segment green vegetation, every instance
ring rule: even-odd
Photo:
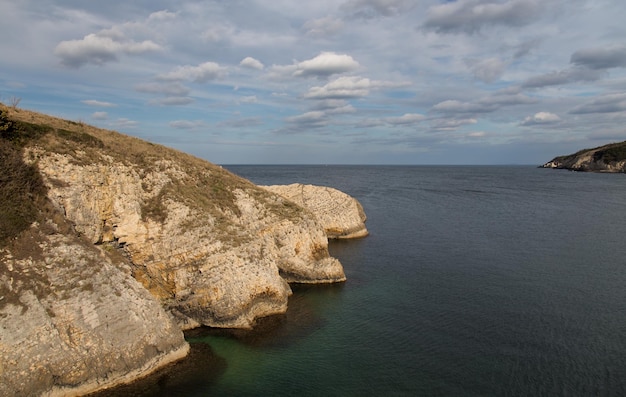
[[[45,202],[47,190],[40,174],[35,166],[26,164],[23,160],[21,147],[33,131],[40,131],[36,129],[22,130],[22,123],[14,123],[8,120],[5,110],[0,109],[0,129],[2,133],[0,141],[0,246],[4,246],[8,240],[17,236],[29,227],[31,223],[38,219],[39,207]]]
[[[626,142],[610,145],[603,149],[597,151],[594,155],[594,161],[599,161],[600,160],[607,164],[626,160]]]

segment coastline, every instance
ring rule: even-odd
[[[111,374],[112,378],[99,378],[75,387],[55,387],[47,393],[43,393],[42,397],[76,397],[94,393],[139,380],[168,365],[178,361],[186,357],[190,350],[189,343],[185,342],[180,348],[163,355],[155,357],[140,368],[125,373]]]

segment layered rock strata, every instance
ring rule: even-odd
[[[202,325],[217,327],[250,328],[254,323],[255,318],[285,312],[290,292],[289,282],[310,283],[340,282],[346,279],[339,260],[329,256],[325,232],[311,212],[229,173],[220,168],[198,160],[193,165],[173,158],[158,160],[147,167],[127,162],[122,163],[101,152],[92,153],[87,164],[80,153],[60,154],[31,147],[24,157],[35,161],[49,186],[49,197],[84,236],[95,244],[110,245],[119,249],[130,259],[133,276],[174,314],[184,329]]]
[[[47,224],[45,233],[36,223],[28,233],[12,244],[26,246],[27,256],[15,257],[11,248],[0,251],[0,396],[67,396],[80,395],[133,380],[186,355],[189,348],[181,331],[162,307],[140,284],[110,261],[107,255],[75,238],[50,231],[53,226]]]
[[[310,210],[317,218],[324,228],[328,238],[339,239],[361,238],[367,236],[368,232],[365,223],[367,218],[359,201],[343,192],[333,188],[295,183],[288,185],[262,186],[266,189]]]

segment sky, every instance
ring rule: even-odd
[[[118,131],[172,147],[219,164],[541,164],[557,156],[626,139],[626,2],[619,0],[319,0],[313,2],[289,0],[106,0],[0,0],[0,101],[33,110]]]

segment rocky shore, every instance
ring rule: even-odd
[[[20,168],[33,171],[45,186],[45,197],[36,202],[37,214],[28,226],[2,240],[0,248],[0,395],[79,395],[133,380],[185,355],[189,349],[181,330],[202,326],[233,328],[252,328],[258,318],[286,312],[291,283],[330,283],[346,281],[341,263],[328,254],[328,238],[349,238],[366,236],[364,211],[358,201],[334,189],[300,185],[283,190],[279,187],[261,188],[215,165],[180,152],[112,132],[23,110],[0,107],[1,146],[21,152]],[[12,186],[3,179],[0,188]]]

